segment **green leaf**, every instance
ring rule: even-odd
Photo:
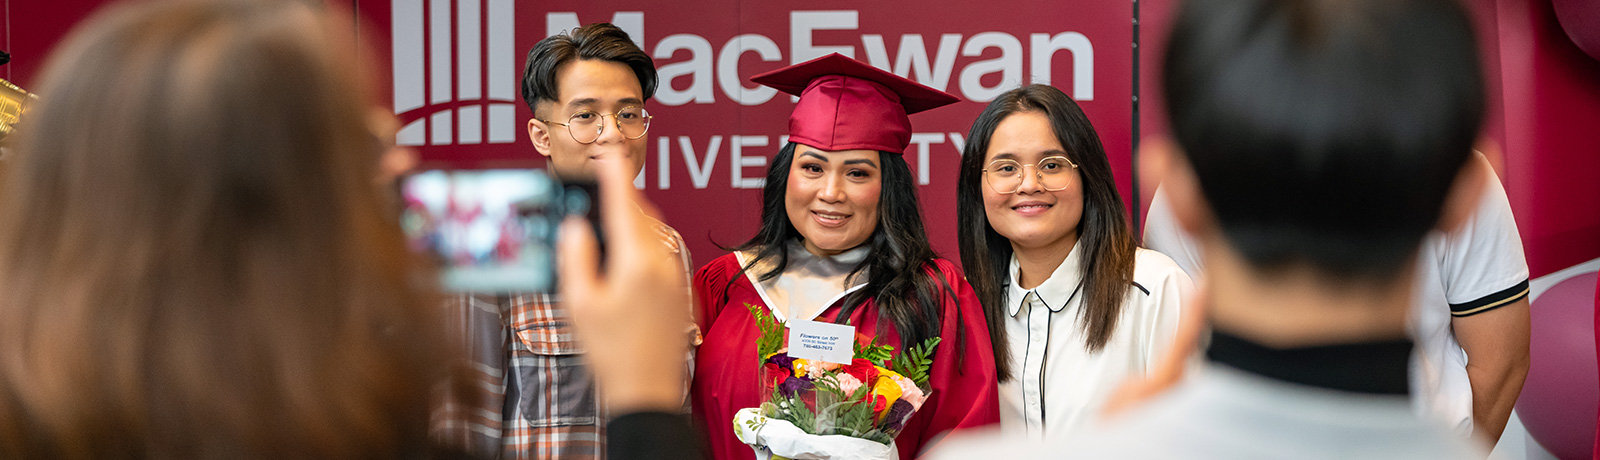
[[[853,358],[858,359],[864,359],[875,364],[881,364],[891,359],[894,347],[886,345],[878,345],[876,336],[869,344],[863,345],[858,342],[853,342]]]
[[[769,400],[774,406],[775,410],[769,414],[763,414],[770,418],[788,421],[807,433],[812,434],[818,434],[816,428],[816,414],[811,411],[799,397],[787,397],[775,387]]]
[[[760,334],[756,343],[757,347],[758,359],[763,359],[783,348],[784,337],[787,330],[786,325],[767,313],[764,307],[745,302],[745,307],[750,311],[756,322]]]
[[[921,344],[913,346],[903,352],[893,360],[891,370],[910,379],[920,387],[925,387],[929,378],[928,371],[933,362],[931,357],[937,345],[941,342],[942,338],[934,337],[928,339]]]

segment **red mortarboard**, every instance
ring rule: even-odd
[[[866,149],[902,154],[910,142],[911,128],[907,115],[958,102],[956,97],[836,53],[754,76],[751,81],[800,97],[789,121],[789,140],[827,151]]]

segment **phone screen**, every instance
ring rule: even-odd
[[[553,291],[555,286],[555,239],[558,226],[577,197],[569,197],[565,187],[540,170],[431,170],[417,173],[404,180],[401,189],[405,208],[400,218],[411,249],[435,257],[441,268],[441,285],[446,291],[500,293]],[[572,209],[586,215],[588,197],[583,197],[583,209]]]

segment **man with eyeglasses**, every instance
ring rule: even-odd
[[[506,296],[459,294],[452,305],[466,323],[465,347],[473,365],[472,400],[445,404],[434,434],[481,456],[509,459],[588,459],[604,457],[606,415],[589,369],[582,363],[581,350],[570,330],[568,313],[554,293],[528,293]],[[644,106],[657,87],[657,75],[651,57],[635,45],[624,31],[609,23],[594,23],[543,39],[528,52],[520,92],[534,115],[526,125],[533,148],[548,159],[548,171],[564,181],[594,181],[598,162],[622,162],[631,177],[642,169],[651,116]],[[678,233],[668,225],[651,220],[662,241],[679,260],[687,280],[692,278],[691,258]],[[683,344],[660,344],[688,347],[699,337],[691,326]]]

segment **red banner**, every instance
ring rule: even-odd
[[[357,0],[363,38],[374,46],[390,103],[405,125],[399,141],[419,149],[426,163],[453,168],[538,167],[544,162],[528,142],[524,124],[532,115],[519,96],[520,76],[527,50],[544,37],[584,24],[610,21],[626,31],[655,60],[662,84],[648,106],[654,118],[648,138],[647,161],[636,183],[661,208],[667,222],[682,232],[699,264],[723,253],[713,243],[732,246],[751,236],[756,229],[767,162],[783,144],[792,98],[747,81],[753,75],[836,51],[958,96],[960,104],[912,116],[914,136],[905,156],[918,182],[930,236],[941,255],[956,258],[954,189],[961,146],[975,116],[997,95],[1025,83],[1051,83],[1076,99],[1097,128],[1126,199],[1130,199],[1133,102],[1133,9],[1128,2],[1016,1],[930,5],[912,1],[739,2],[728,0],[690,0],[675,2],[543,2],[500,0]]]

